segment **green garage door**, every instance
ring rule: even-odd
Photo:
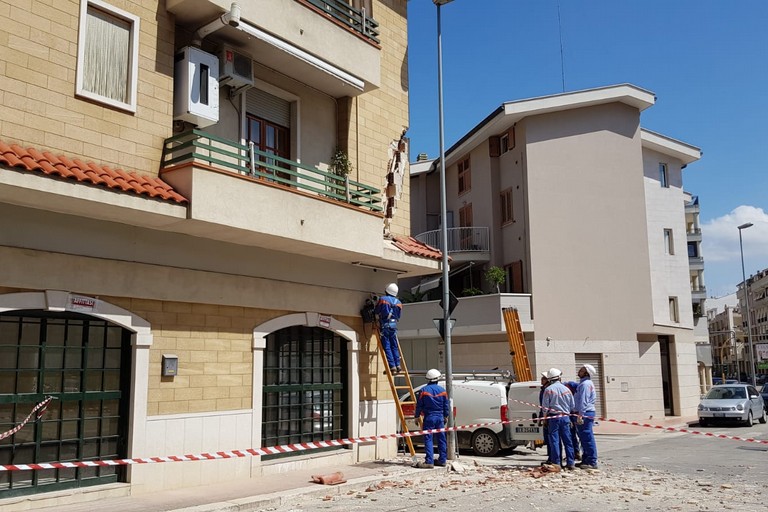
[[[17,433],[0,441],[0,465],[78,461],[120,458],[126,458],[131,367],[130,332],[103,320],[75,313],[53,313],[45,311],[16,311],[11,314],[0,314],[0,433],[8,431],[23,420],[35,405],[51,395],[55,398],[48,407],[41,421],[29,423]],[[119,481],[124,481],[125,466],[109,467],[0,472],[0,498]]]

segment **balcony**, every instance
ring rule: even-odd
[[[689,259],[689,268],[691,271],[704,270],[704,258],[700,256],[689,256],[688,261]]]
[[[522,330],[526,332],[534,332],[534,325],[531,313],[531,294],[509,294],[503,293],[459,298],[459,302],[451,316],[457,320],[452,332],[452,336],[464,336],[506,333],[506,328],[502,312],[502,308],[513,307],[518,308]],[[403,339],[424,338],[434,338],[439,336],[432,319],[443,317],[443,312],[439,305],[439,301],[421,302],[404,304],[402,317],[398,325],[398,332]]]
[[[692,228],[688,229],[686,233],[688,242],[702,242],[702,233],[700,228]]]
[[[454,263],[458,263],[466,261],[485,262],[490,261],[490,252],[489,227],[459,227],[447,229],[447,239],[448,253],[451,257]],[[435,230],[422,233],[413,237],[418,240],[432,247],[442,250],[442,230]]]
[[[365,13],[340,0],[253,0],[237,2],[240,7],[240,17],[237,23],[219,23],[220,16],[232,10],[233,0],[165,0],[167,10],[175,15],[177,24],[190,33],[195,33],[203,27],[213,26],[205,40],[207,45],[214,46],[223,41],[255,59],[260,64],[313,87],[336,98],[357,95],[380,86],[381,52],[379,42],[379,26],[369,13]]]
[[[434,272],[437,263],[409,256],[394,248],[382,235],[383,220],[380,190],[368,185],[343,178],[317,168],[282,158],[195,129],[167,139],[164,144],[160,175],[190,201],[184,232],[191,235],[298,254],[311,254],[316,257],[336,261],[389,269],[412,275]]]
[[[692,286],[691,292],[691,296],[693,301],[698,301],[706,299],[706,287],[702,286]]]

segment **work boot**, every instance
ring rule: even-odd
[[[446,462],[442,462],[438,461],[434,463],[434,466],[439,466],[444,467],[446,466]]]
[[[581,463],[580,468],[586,470],[590,469],[593,470],[597,470],[598,468],[598,466],[597,465],[587,464],[582,464]]]
[[[401,366],[397,366],[396,369],[396,373],[400,373],[402,370]]]
[[[414,468],[425,469],[432,469],[434,468],[434,464],[430,464],[422,461],[413,466]]]

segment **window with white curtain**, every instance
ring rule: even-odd
[[[98,0],[81,0],[78,49],[77,95],[132,112],[136,112],[136,97],[138,66],[138,49],[139,17]]]

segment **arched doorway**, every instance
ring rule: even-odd
[[[323,328],[300,325],[292,325],[267,334],[263,369],[261,442],[263,447],[315,441],[324,441],[348,437],[348,373],[347,340],[332,331]],[[265,460],[277,456],[264,456]]]
[[[41,421],[29,423],[16,434],[0,441],[0,464],[16,464],[77,461],[123,458],[127,457],[130,408],[131,371],[131,331],[103,319],[79,313],[38,310],[17,310],[0,313],[0,432],[4,432],[23,420],[35,404],[50,396],[54,397]],[[89,467],[36,471],[0,472],[0,498],[121,481],[126,479],[126,466]]]

